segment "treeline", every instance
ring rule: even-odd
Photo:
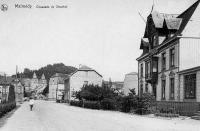
[[[23,72],[22,73],[18,73],[18,77],[25,78],[32,78],[33,76],[34,71],[38,77],[41,77],[43,73],[48,81],[53,74],[58,73],[69,74],[75,71],[76,70],[78,69],[72,66],[67,66],[62,63],[57,63],[53,64],[48,64],[48,65],[37,70],[30,70],[29,68],[25,68]],[[15,75],[12,76],[15,77]]]

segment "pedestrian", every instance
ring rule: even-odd
[[[31,97],[29,101],[30,108],[31,112],[34,104],[34,99]]]

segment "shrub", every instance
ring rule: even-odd
[[[121,111],[124,112],[130,112],[132,110],[136,110],[138,105],[138,96],[132,96],[128,95],[130,96],[126,96],[122,98],[121,105]]]
[[[83,104],[84,109],[85,108],[94,109],[100,109],[100,103],[95,101],[84,101]]]
[[[150,108],[154,105],[155,101],[155,97],[149,93],[146,93],[142,94],[143,95],[139,98],[138,103],[138,104],[136,112],[138,114],[145,114],[150,113]]]
[[[0,104],[0,117],[4,115],[6,113],[12,110],[16,107],[16,103],[14,102],[9,102],[11,103]]]
[[[105,110],[116,110],[117,108],[116,109],[117,105],[117,101],[113,99],[108,98],[104,98],[101,102],[101,108]]]
[[[72,100],[71,102],[70,100],[70,105],[75,106],[82,107],[82,101],[78,101]]]

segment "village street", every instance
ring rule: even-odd
[[[0,131],[177,131],[175,130],[182,131],[186,131],[190,130],[195,131],[200,131],[200,121],[193,120],[189,119],[182,120],[181,118],[167,119],[144,116],[132,115],[119,112],[109,111],[104,111],[84,109],[56,103],[47,101],[40,101],[38,100],[33,111],[30,111],[28,103],[26,102],[19,108],[13,113],[11,117],[7,119],[4,126],[0,128]]]

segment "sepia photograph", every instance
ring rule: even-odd
[[[0,0],[0,120],[0,131],[200,131],[200,18],[200,0]]]

